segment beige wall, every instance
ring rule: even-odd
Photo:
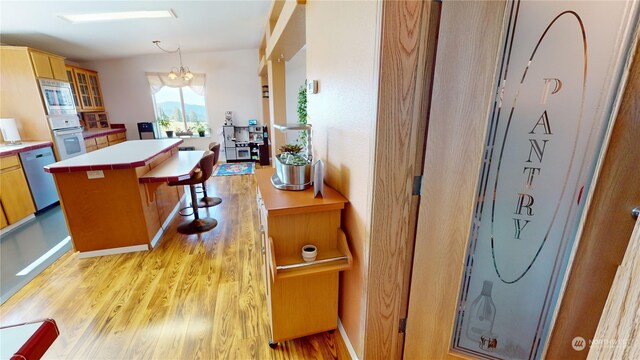
[[[341,274],[339,315],[347,334],[359,357],[363,355],[364,298],[367,269],[368,235],[368,225],[370,217],[370,207],[372,144],[375,118],[379,48],[377,44],[379,1],[309,1],[306,6],[307,80],[319,80],[319,94],[308,94],[308,122],[313,125],[313,142],[315,159],[322,159],[326,165],[326,182],[347,197],[350,201],[343,213],[343,224],[354,259],[353,269]]]
[[[260,79],[257,74],[258,62],[258,49],[196,53],[182,53],[183,64],[189,67],[192,72],[206,74],[206,100],[208,120],[214,138],[200,139],[187,139],[184,144],[204,148],[211,141],[224,142],[221,134],[224,121],[224,111],[229,110],[233,111],[234,125],[247,125],[249,119],[257,119],[261,124],[262,118]],[[145,72],[168,72],[171,68],[179,65],[179,60],[176,54],[161,54],[84,63],[80,65],[99,72],[105,105],[112,123],[126,123],[128,139],[138,139],[137,122],[152,122],[155,118],[152,99]]]
[[[286,117],[288,123],[297,123],[298,121],[297,107],[298,101],[298,93],[300,86],[304,85],[306,77],[306,48],[302,48],[296,55],[286,62],[285,67],[285,86],[286,108]],[[300,136],[300,131],[287,131],[285,135],[288,143],[296,143]]]

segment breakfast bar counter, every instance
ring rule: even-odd
[[[137,140],[124,142],[46,166],[44,170],[53,174],[75,251],[80,252],[79,257],[86,257],[149,250],[157,243],[169,222],[178,210],[180,201],[185,192],[181,186],[171,187],[165,182],[173,178],[189,176],[195,171],[202,152],[194,152],[190,154],[178,153],[178,147],[183,141],[179,139],[162,139],[160,140]],[[163,177],[153,176],[155,172]]]

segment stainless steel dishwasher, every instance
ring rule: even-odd
[[[59,199],[58,195],[52,175],[44,171],[44,166],[56,162],[51,146],[20,153],[20,157],[25,174],[36,206],[36,210],[38,211],[58,201]]]

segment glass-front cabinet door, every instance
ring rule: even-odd
[[[96,72],[87,72],[87,76],[89,81],[92,103],[95,110],[104,110],[104,107],[98,75]]]
[[[75,68],[74,72],[79,95],[81,101],[81,105],[83,110],[94,110],[95,108],[93,104],[90,89],[88,73],[84,70],[79,69]]]
[[[81,108],[78,95],[77,87],[75,77],[73,72],[73,68],[69,67],[66,67],[66,72],[69,83],[70,83],[73,99],[77,110],[81,110]]]

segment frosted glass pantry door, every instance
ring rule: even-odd
[[[497,83],[485,140],[484,159],[479,176],[479,184],[462,279],[451,345],[451,352],[482,359],[538,359],[542,355],[588,190],[619,86],[621,74],[637,21],[638,5],[632,2],[616,1],[514,1],[506,9],[504,40],[497,72]]]

